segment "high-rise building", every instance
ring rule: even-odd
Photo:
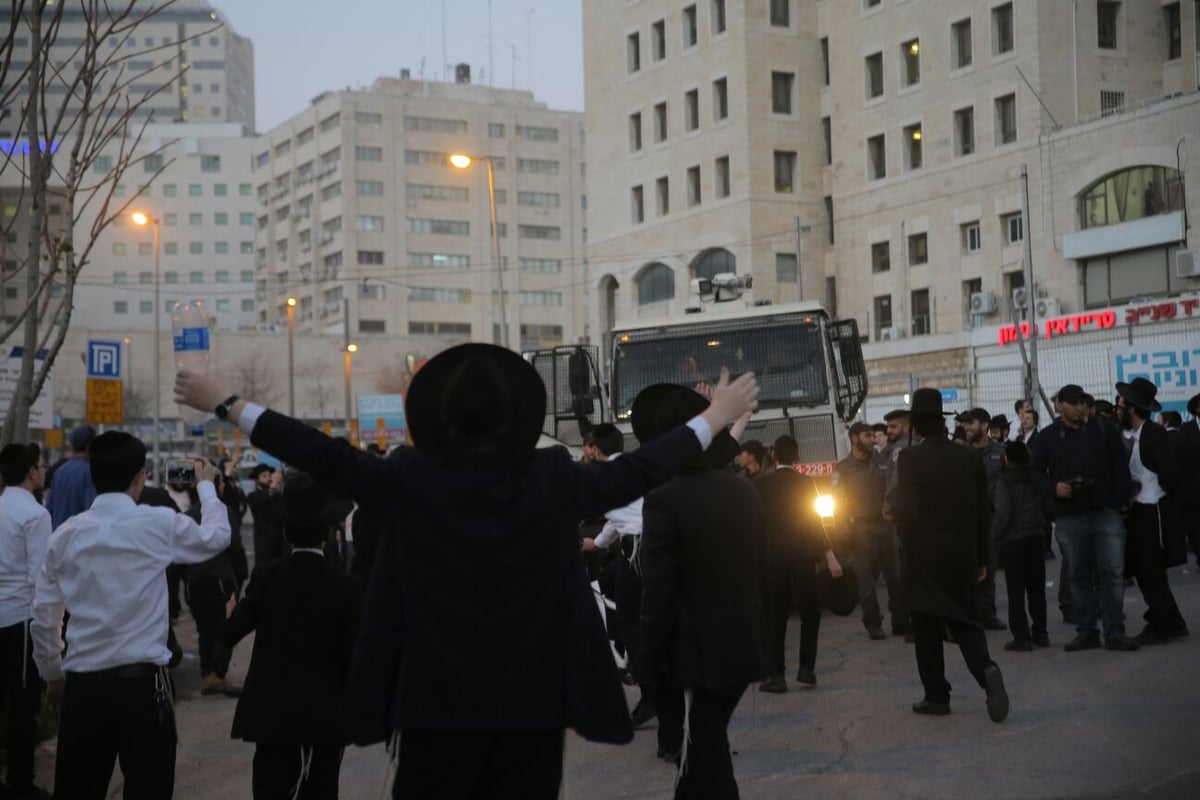
[[[256,268],[259,323],[284,323],[287,297],[296,297],[296,330],[350,334],[356,341],[374,334],[436,336],[451,340],[501,342],[525,349],[574,342],[586,336],[584,239],[586,235],[582,114],[551,110],[528,93],[471,85],[464,66],[456,83],[381,78],[366,90],[329,92],[315,98],[310,107],[260,137],[254,159],[257,201]],[[493,168],[500,265],[496,265],[490,216],[488,161]],[[450,164],[453,154],[467,154],[475,160],[463,170]],[[501,318],[508,323],[510,336],[502,335]]]
[[[1075,3],[866,0],[645,0],[633,4],[584,0],[587,161],[605,166],[590,177],[592,204],[589,247],[597,335],[631,319],[683,312],[692,279],[720,272],[752,273],[758,301],[819,300],[836,316],[858,318],[872,372],[970,370],[975,346],[1034,307],[1042,319],[1099,309],[1146,296],[1169,297],[1200,290],[1200,269],[1189,274],[1187,217],[1199,212],[1200,178],[1182,167],[1200,156],[1200,141],[1185,132],[1200,130],[1200,2],[1081,0]],[[1026,236],[1037,285],[1023,293]],[[1029,217],[1022,216],[1021,168],[1028,172]]]
[[[180,0],[141,19],[147,10],[136,7],[125,20],[139,24],[117,25],[113,35],[98,43],[97,65],[110,60],[109,73],[126,85],[123,92],[134,102],[150,95],[132,116],[135,123],[150,118],[159,123],[182,122],[239,122],[248,132],[255,129],[255,113],[253,44],[238,34],[208,0]],[[61,20],[50,55],[62,76],[49,79],[46,89],[48,105],[59,105],[82,65],[82,54],[88,32],[101,29],[85,19],[82,3],[61,3]],[[29,62],[31,42],[28,27],[16,24],[8,80],[18,79]],[[7,115],[0,123],[0,139],[14,138],[16,122]],[[9,109],[23,109],[26,89],[19,85]],[[10,29],[12,4],[0,10],[0,27]],[[52,3],[44,12],[47,21],[60,12]]]

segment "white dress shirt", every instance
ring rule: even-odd
[[[44,681],[60,679],[64,672],[90,672],[138,663],[166,664],[169,660],[166,567],[173,563],[200,563],[229,546],[231,534],[227,511],[208,480],[197,485],[201,508],[201,523],[167,508],[136,505],[127,493],[107,493],[97,496],[90,510],[71,518],[52,533],[47,554],[36,584],[31,630],[35,662]],[[70,610],[69,648],[64,662],[61,631],[64,608]]]
[[[1157,504],[1166,494],[1159,481],[1157,474],[1145,467],[1140,457],[1140,435],[1142,427],[1147,423],[1143,422],[1137,429],[1124,431],[1124,436],[1134,442],[1130,458],[1130,472],[1132,480],[1139,485],[1139,489],[1133,500],[1137,503],[1151,505]]]
[[[52,528],[50,512],[36,501],[32,494],[19,486],[9,486],[0,495],[0,628],[21,624],[31,619],[35,580],[44,560]]]

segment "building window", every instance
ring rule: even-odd
[[[193,284],[205,283],[205,276],[202,270],[194,270],[189,273],[189,282]]]
[[[645,268],[638,280],[638,305],[645,305],[673,300],[675,294],[675,280],[673,270],[667,265],[660,263],[654,263]]]
[[[793,105],[793,91],[795,80],[795,73],[772,71],[771,76],[772,100],[772,112],[779,114],[791,114]]]
[[[92,172],[99,174],[108,174],[112,169],[112,156],[97,156],[93,159],[92,166]]]
[[[993,54],[998,55],[1010,52],[1014,49],[1013,4],[1010,2],[993,8],[991,13],[992,23],[992,48]]]
[[[214,243],[214,253],[220,255],[227,255],[229,252],[229,246],[227,241],[219,241]]]
[[[470,236],[469,223],[464,221],[431,219],[420,219],[408,218],[407,223],[407,232],[412,233],[420,233],[440,235]]]
[[[121,242],[113,243],[112,250],[113,254],[119,256],[126,255],[127,251],[127,247],[126,243]]]
[[[877,180],[885,178],[887,173],[886,166],[886,150],[884,133],[868,138],[867,143],[868,165],[868,175],[871,180]]]
[[[113,281],[114,285],[124,285],[128,283],[128,277],[127,273],[123,272],[115,272],[113,275]]]
[[[963,156],[974,154],[974,119],[973,106],[954,111],[954,150],[956,155]]]
[[[976,253],[982,250],[982,243],[980,223],[977,221],[973,221],[960,226],[962,249],[963,254],[971,254]]]
[[[872,273],[881,273],[890,271],[890,242],[884,241],[872,244],[871,249]]]
[[[631,152],[639,152],[642,148],[642,116],[640,112],[634,112],[629,117],[629,140]]]
[[[887,336],[891,337],[893,324],[891,295],[876,296],[873,301],[875,322],[875,338],[877,341]],[[886,334],[883,332],[887,330]]]
[[[698,42],[697,7],[693,4],[684,8],[682,13],[683,29],[683,34],[682,36],[684,49],[695,46]]]
[[[971,19],[967,18],[953,24],[951,34],[951,56],[954,69],[962,69],[971,65],[973,56],[972,41],[972,30]]]
[[[702,199],[701,192],[701,179],[700,166],[696,165],[688,168],[686,173],[687,181],[687,202],[689,207],[693,207],[699,205]]]
[[[203,213],[189,213],[189,226],[203,226]]]
[[[1007,244],[1014,245],[1023,242],[1024,238],[1024,227],[1022,214],[1018,213],[1001,216],[1001,224],[1005,234]]]
[[[726,13],[726,4],[725,0],[711,0],[711,23],[712,33],[714,36],[725,32],[727,26]]]
[[[560,207],[561,201],[560,194],[553,192],[544,192],[518,191],[518,205],[527,207],[546,208],[556,208]]]
[[[518,236],[520,239],[535,240],[546,240],[557,241],[561,239],[561,228],[554,226],[528,225],[518,225]]]
[[[382,265],[384,262],[384,255],[383,251],[357,250],[357,264],[362,265]]]
[[[239,183],[239,196],[248,197],[253,195],[253,188],[252,184],[248,183]]]
[[[777,253],[775,256],[775,265],[776,285],[793,284],[798,283],[797,259],[795,253]]]
[[[901,79],[904,86],[912,86],[920,83],[921,78],[920,65],[920,44],[918,39],[912,39],[901,44]]]
[[[543,273],[561,273],[562,269],[562,261],[558,259],[526,258],[520,258],[518,266],[521,271]]]
[[[713,113],[714,121],[720,121],[728,118],[728,85],[727,78],[722,77],[713,82]]]
[[[823,87],[828,87],[830,84],[830,65],[829,42],[827,37],[822,37],[820,40],[821,53],[823,70]]]
[[[828,229],[828,243],[832,246],[835,242],[835,229],[834,224],[835,220],[834,213],[834,201],[832,196],[825,196],[824,200]]]
[[[383,122],[383,117],[382,113],[355,110],[354,115],[354,120],[357,125],[377,127],[382,126]]]
[[[468,133],[468,126],[465,120],[406,116],[404,121],[405,130],[437,133],[464,134]]]
[[[651,57],[653,61],[661,61],[665,59],[666,55],[666,43],[665,20],[660,20],[652,24],[651,29]]]
[[[174,242],[163,242],[163,255],[178,255],[178,243]]]
[[[771,26],[785,28],[790,27],[790,4],[791,0],[769,0],[769,22]]]
[[[1017,107],[1015,93],[995,99],[996,145],[1002,145],[1017,141]]]
[[[139,301],[139,313],[146,314],[153,313],[153,301]]]
[[[876,53],[865,58],[865,72],[866,94],[867,100],[882,96],[884,92],[883,65],[882,53]]]
[[[557,291],[522,291],[518,293],[518,301],[520,305],[527,306],[551,306],[556,307],[562,305],[562,293]]]
[[[219,173],[221,168],[221,160],[219,155],[205,155],[201,157],[201,169],[203,173]]]
[[[202,196],[202,185],[193,183],[194,184],[189,184],[188,191],[189,196],[194,197],[198,197]]]
[[[930,292],[928,288],[911,291],[910,301],[912,330],[912,336],[928,335],[932,332],[930,300]]]
[[[635,32],[627,35],[626,39],[627,43],[627,71],[631,74],[640,71],[641,66],[640,45],[640,32]]]
[[[905,164],[906,169],[911,170],[920,169],[923,165],[923,134],[922,125],[918,123],[904,128],[903,133]]]
[[[832,142],[831,117],[822,117],[822,124],[825,142],[825,147],[826,165],[832,165],[833,161],[832,154]]]
[[[715,159],[714,166],[714,190],[718,198],[725,198],[731,195],[730,161],[728,156],[723,156]]]
[[[881,4],[881,0],[863,0],[863,6],[864,10],[869,10],[873,8],[877,7]]]
[[[699,129],[699,112],[698,89],[693,89],[686,91],[684,96],[685,102],[685,130],[690,132]]]
[[[928,261],[928,248],[927,244],[928,238],[926,233],[908,235],[908,257],[909,265],[914,266],[926,264]]]
[[[796,161],[796,151],[774,151],[774,174],[775,192],[780,193],[794,193],[794,177]]]
[[[114,301],[114,313],[119,314],[126,314],[128,311],[128,303],[125,301]]]
[[[454,202],[469,202],[469,189],[462,187],[444,186],[421,184],[406,184],[406,197],[411,200],[419,200],[424,199]],[[382,192],[382,185],[380,181],[380,192]]]
[[[559,141],[559,132],[557,128],[550,127],[521,125],[515,128],[515,135],[527,141],[532,141],[553,143]]]
[[[641,224],[644,220],[644,187],[639,185],[631,188],[631,221],[635,224]]]
[[[488,132],[489,138],[504,138],[506,134],[506,129],[504,124],[496,123],[489,123],[488,128]]]
[[[384,229],[384,219],[382,216],[370,215],[356,215],[356,230],[362,232],[382,232]]]
[[[559,174],[559,163],[557,160],[535,159],[529,159],[521,158],[517,160],[517,166],[518,172],[525,173],[549,175],[555,175]]]
[[[656,179],[656,198],[657,212],[659,217],[668,216],[670,209],[669,178],[664,176]]]
[[[1181,28],[1181,11],[1179,2],[1174,2],[1163,6],[1167,39],[1167,60],[1175,60],[1181,58],[1182,51]],[[1196,23],[1200,26],[1200,20]]]
[[[1184,210],[1183,174],[1174,169],[1154,166],[1139,166],[1108,175],[1087,188],[1080,196],[1081,228],[1109,225]]]
[[[1116,50],[1119,45],[1119,28],[1121,3],[1110,0],[1097,0],[1097,46],[1101,49]]]
[[[1100,104],[1101,116],[1108,116],[1120,113],[1124,110],[1125,100],[1125,93],[1121,91],[1102,90],[1100,93]]]
[[[360,196],[368,196],[381,197],[384,193],[383,181],[357,180],[355,183],[356,194]],[[464,188],[463,193],[468,192]],[[465,193],[463,199],[466,199]]]
[[[175,184],[165,184],[163,187],[163,197],[173,197],[177,196],[177,188]]]
[[[152,243],[146,242],[138,243],[138,254],[144,256],[149,256],[153,254],[153,247]]]
[[[658,143],[664,142],[668,136],[668,125],[667,104],[665,101],[654,105],[655,142]]]
[[[355,145],[355,157],[356,161],[378,162],[383,160],[383,151],[381,147]]]

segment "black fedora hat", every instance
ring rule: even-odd
[[[284,483],[279,502],[276,506],[273,521],[281,527],[315,527],[334,524],[345,519],[353,509],[353,504],[335,498],[322,489],[308,473],[297,472],[289,475]]]
[[[707,409],[709,401],[692,389],[676,384],[654,384],[638,393],[631,407],[631,425],[634,434],[643,445],[683,424]],[[713,441],[699,461],[704,464],[719,466],[731,461],[739,451],[739,445],[726,429],[714,432]]]
[[[433,460],[445,463],[475,462],[494,463],[522,458],[533,451],[542,432],[546,405],[546,388],[536,369],[518,354],[496,345],[469,343],[447,349],[428,361],[413,377],[405,403],[408,425],[415,447]]]
[[[1141,410],[1153,412],[1162,411],[1162,406],[1155,398],[1158,390],[1156,385],[1145,378],[1137,377],[1130,383],[1120,382],[1116,383],[1116,389],[1119,395],[1129,404]]]
[[[914,415],[943,416],[953,416],[953,412],[947,412],[943,410],[942,396],[940,390],[932,388],[919,388],[913,392],[911,400],[910,413]]]
[[[276,469],[268,464],[260,463],[251,468],[250,475],[251,479],[256,480],[261,473],[273,473]]]
[[[1200,417],[1200,394],[1196,394],[1187,401],[1186,410],[1194,417]]]
[[[991,418],[989,425],[989,429],[1007,429],[1012,428],[1008,419],[1003,413]]]

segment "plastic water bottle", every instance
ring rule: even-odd
[[[201,300],[177,304],[172,313],[174,352],[177,371],[186,370],[205,375],[209,373],[210,359],[210,338],[207,309]],[[185,423],[192,428],[203,425],[211,416],[212,410],[198,410],[179,404],[179,415]]]

